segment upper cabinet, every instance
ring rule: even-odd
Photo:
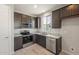
[[[34,17],[35,23],[35,28],[41,28],[41,18],[39,17]]]
[[[15,29],[26,28],[34,28],[32,27],[37,28],[41,28],[41,18],[39,17],[34,17],[22,14],[15,12],[14,15],[14,25]],[[34,24],[34,22],[35,22],[35,23]]]
[[[71,14],[71,9],[68,9],[68,7],[64,7],[60,9],[60,17],[62,18],[69,17]]]
[[[22,19],[21,24],[22,22],[22,28],[32,28],[32,21],[31,16],[26,15],[22,15]]]
[[[52,11],[52,28],[61,28],[61,21],[63,18],[67,18],[73,16],[79,15],[79,4],[70,4],[72,5],[68,5],[66,6],[61,8],[54,11]],[[14,16],[14,20],[15,28],[32,28],[33,24],[32,23],[32,17],[34,21],[35,22],[34,27],[35,28],[41,28],[41,21],[40,17],[33,17],[26,15],[18,13],[15,13]],[[48,17],[47,17],[48,19],[50,18]]]
[[[15,29],[20,28],[21,28],[21,21],[22,15],[18,13],[15,12],[14,15],[14,27]]]
[[[41,28],[41,17],[39,17],[39,28]]]
[[[71,10],[71,15],[73,16],[74,15],[78,15],[79,13],[79,4],[74,4],[76,5],[70,5],[69,7]]]
[[[66,18],[72,16],[78,15],[79,13],[79,5],[77,4],[72,4],[74,5],[69,5],[60,9],[60,17],[62,18]]]
[[[30,16],[18,13],[15,12],[14,15],[14,25],[15,29],[24,28],[32,28],[32,24],[33,26],[32,21],[32,17]]]
[[[33,18],[35,19],[35,28],[38,28],[38,17]]]
[[[61,23],[60,14],[60,10],[59,9],[52,12],[52,28],[61,28]]]
[[[79,4],[72,4],[67,6],[66,6],[52,12],[52,28],[61,28],[61,21],[63,18],[67,18],[73,16],[79,15]]]

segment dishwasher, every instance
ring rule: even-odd
[[[61,38],[58,38],[46,37],[46,48],[53,53],[57,55],[61,52]]]

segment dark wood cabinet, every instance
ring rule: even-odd
[[[39,17],[34,17],[35,21],[35,28],[41,28],[41,18]]]
[[[60,10],[59,9],[52,12],[52,28],[61,28],[61,23],[60,14]]]
[[[78,15],[79,13],[79,4],[71,4],[73,5],[69,5],[60,9],[60,17],[62,18],[66,18],[72,16]]]
[[[79,15],[79,4],[73,4],[75,5],[70,5],[69,7],[71,10],[71,14],[72,16],[77,15]]]
[[[41,17],[39,17],[39,28],[41,28]]]
[[[38,17],[33,18],[35,19],[35,28],[38,28]]]
[[[71,9],[68,8],[68,7],[64,7],[60,9],[60,17],[62,18],[69,17],[71,14]]]
[[[20,28],[32,28],[32,21],[31,16],[26,15],[15,12],[14,15],[14,25],[15,29]]]
[[[41,35],[35,34],[35,42],[42,46],[42,47],[46,48],[46,37]]]
[[[31,16],[26,15],[22,15],[22,23],[26,24],[26,23],[30,22]]]
[[[52,28],[61,28],[61,21],[63,18],[67,18],[73,16],[79,15],[79,4],[70,4],[72,5],[68,5],[64,7],[54,11],[52,11]]]
[[[22,15],[22,19],[21,24],[22,24],[22,28],[31,28],[32,27],[32,23],[31,16],[26,15]]]
[[[41,34],[40,38],[41,36],[40,42],[41,46],[45,47],[46,49],[46,36],[42,36]]]
[[[28,20],[28,16],[27,15],[23,15],[22,13],[22,24],[25,24]]]
[[[14,27],[15,29],[20,28],[21,28],[21,23],[22,15],[18,13],[15,12],[14,15]]]
[[[22,48],[23,46],[23,41],[22,37],[18,36],[20,37],[14,37],[14,49],[15,51]]]

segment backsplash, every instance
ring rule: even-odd
[[[18,34],[22,31],[27,30],[31,33],[34,33],[38,30],[36,29],[30,29],[24,28],[26,29],[16,29],[15,28],[14,33],[18,33]]]
[[[41,29],[36,30],[36,32],[46,32],[48,34],[56,35],[60,35],[61,37],[61,31],[60,30],[62,29],[50,29],[50,31],[47,31],[41,28]]]
[[[27,30],[31,33],[44,32],[48,33],[47,34],[60,35],[61,37],[60,29],[52,29],[49,31],[45,31],[41,29],[15,29],[14,31],[15,35],[17,33],[18,34],[22,31]]]

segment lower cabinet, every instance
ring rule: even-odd
[[[42,35],[35,34],[35,42],[42,46],[42,47],[46,48],[46,36],[42,36]]]
[[[61,50],[61,38],[55,39],[56,38],[47,37],[46,40],[46,48],[50,51],[57,55],[61,52],[62,48]]]
[[[40,45],[53,53],[57,55],[61,52],[62,48],[62,46],[61,37],[56,39],[55,38],[43,36],[44,35],[35,34],[34,37],[34,42]]]
[[[22,48],[23,46],[23,41],[22,37],[18,36],[20,37],[14,37],[14,51],[15,51]]]

